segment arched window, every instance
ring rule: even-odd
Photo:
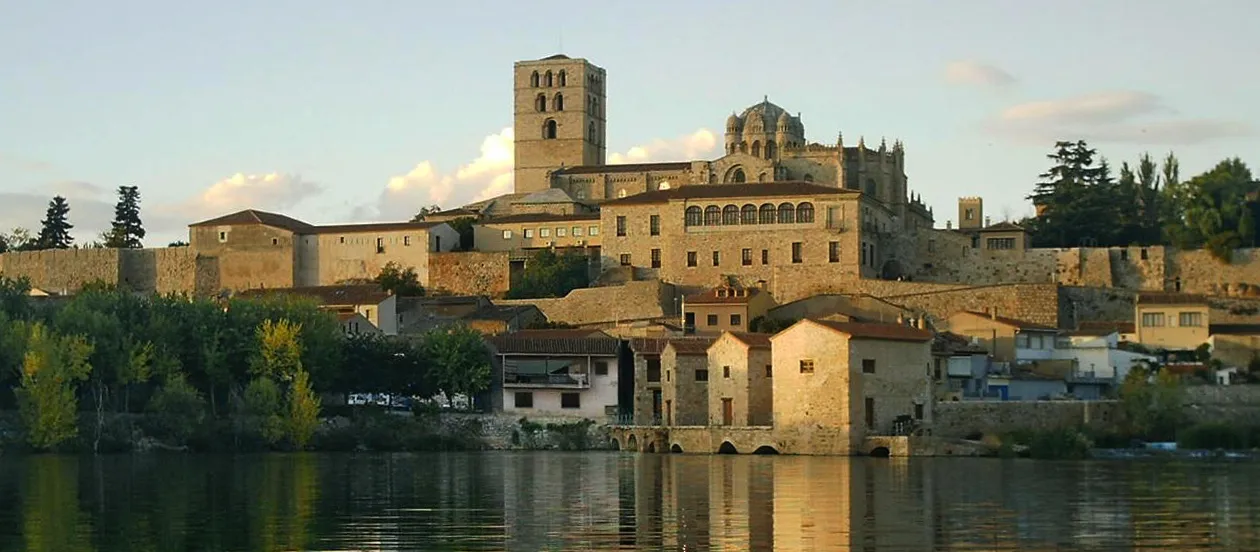
[[[721,210],[716,206],[709,206],[705,208],[704,215],[704,226],[715,226],[721,224]]]
[[[807,173],[803,176],[803,180],[807,182],[812,182],[815,180],[814,179],[812,175]]]
[[[742,154],[747,152],[747,142],[740,142],[739,146],[739,150]]]
[[[776,144],[773,142],[767,142],[765,148],[766,158],[771,159],[775,158]]]
[[[591,115],[596,117],[600,116],[600,108],[598,98],[592,98],[592,104]]]
[[[757,207],[752,204],[745,204],[741,210],[741,223],[747,225],[757,224]]]
[[[617,197],[619,198],[623,198],[627,197],[627,191],[623,188],[618,191]]]
[[[737,206],[732,204],[733,205],[727,205],[723,208],[722,215],[722,225],[738,225],[740,222],[739,208]]]
[[[554,98],[553,103],[553,109],[556,111],[563,111],[564,105],[563,94],[557,93]]]
[[[557,125],[556,121],[552,119],[548,119],[544,124],[543,129],[543,139],[555,139],[557,136]]]
[[[775,223],[776,217],[776,207],[772,204],[767,203],[762,205],[759,210],[759,224],[771,224]]]
[[[811,203],[807,202],[801,202],[796,209],[796,223],[810,223],[814,222],[814,209]]]
[[[862,192],[872,197],[877,197],[877,191],[878,187],[876,181],[868,178]]]
[[[751,155],[755,157],[761,157],[761,145],[760,141],[754,141],[752,144]]]
[[[698,226],[702,224],[702,209],[697,206],[690,206],[685,211],[685,226]]]
[[[785,224],[795,223],[795,214],[793,204],[784,202],[778,206],[778,223]]]
[[[588,137],[589,141],[593,144],[598,144],[596,128],[594,121],[588,124]]]
[[[532,87],[538,87],[540,80],[539,73],[535,70],[530,77],[530,82]]]
[[[549,69],[545,74],[544,79],[544,83],[546,87],[553,87],[553,74]]]
[[[767,180],[767,173],[763,172],[758,175],[757,181],[760,182],[766,182]]]
[[[558,83],[561,88],[567,85],[567,81],[565,69],[558,72]]]
[[[546,112],[546,99],[545,94],[538,94],[535,103],[536,111],[541,112]]]
[[[744,171],[740,168],[738,168],[733,171],[731,178],[731,182],[736,183],[743,183],[747,180]]]

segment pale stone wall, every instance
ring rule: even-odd
[[[1221,360],[1227,366],[1246,368],[1260,352],[1260,335],[1215,335],[1211,337],[1212,349],[1212,358]]]
[[[768,350],[751,348],[728,334],[724,334],[708,350],[709,384],[709,425],[724,425],[723,399],[731,399],[733,417],[730,426],[769,425],[772,417],[773,393],[770,382],[766,377],[765,366],[769,364],[770,355]]]
[[[190,228],[190,247],[199,254],[218,259],[218,287],[233,290],[260,288],[291,288],[296,284],[297,250],[296,244],[297,238],[292,231],[259,224],[228,226],[202,226]]]
[[[444,224],[424,229],[330,233],[323,233],[318,236],[319,255],[318,260],[319,285],[331,285],[350,280],[373,278],[389,263],[396,263],[404,268],[415,268],[421,285],[430,286],[429,264],[428,259],[430,252],[448,252],[459,244],[459,234]]]
[[[514,130],[515,190],[520,193],[544,190],[550,186],[549,172],[563,166],[599,165],[605,162],[606,140],[606,71],[582,59],[539,59],[517,62],[514,68]],[[544,137],[544,125],[549,120],[557,122],[556,136],[550,139]],[[535,71],[541,76],[538,86],[533,86],[532,75]],[[546,99],[541,111],[536,104],[539,94]],[[563,96],[563,110],[556,103],[556,94]],[[593,141],[587,133],[592,124],[595,130]],[[544,80],[548,71],[553,76],[550,85]],[[561,71],[565,72],[565,83],[561,84],[559,77]],[[591,105],[591,98],[597,99],[597,105]]]
[[[576,217],[571,219],[559,219],[542,222],[514,223],[486,222],[474,225],[474,241],[479,251],[515,251],[525,249],[587,247],[597,247],[601,244],[600,221],[596,218]]]
[[[445,252],[429,254],[429,288],[433,290],[456,295],[487,295],[497,297],[507,292],[510,287],[510,272],[508,252]]]
[[[1234,385],[1226,386],[1205,385],[1186,387],[1184,402],[1186,415],[1194,422],[1213,422],[1246,425],[1255,425],[1260,419],[1260,385]]]
[[[853,407],[850,411],[855,420],[865,417],[863,399],[874,399],[875,415],[874,425],[864,429],[879,434],[892,434],[894,420],[900,416],[916,416],[916,410],[922,410],[922,418],[915,418],[929,427],[932,421],[931,366],[930,341],[917,342],[864,339],[849,339],[849,364],[854,384],[851,390]],[[863,360],[875,360],[875,369],[873,373],[864,373]]]
[[[663,417],[667,425],[690,426],[706,425],[708,421],[708,381],[696,381],[696,371],[708,369],[708,357],[704,354],[679,354],[674,346],[670,343],[661,355],[662,371],[662,381]],[[708,376],[712,380],[713,373]]]
[[[963,310],[981,311],[996,308],[1000,315],[1053,327],[1059,326],[1061,318],[1058,286],[1054,284],[1019,284],[971,287],[944,287],[929,291],[919,291],[924,284],[914,283],[879,281],[861,281],[854,287],[891,303],[929,314],[933,320],[942,320],[956,312]],[[908,293],[899,293],[904,288]]]
[[[847,338],[827,328],[807,322],[797,324],[773,337],[772,382],[773,396],[782,398],[791,396],[791,400],[776,400],[773,404],[773,415],[776,431],[804,440],[819,440],[821,449],[847,455],[860,440],[862,404],[852,405],[855,397],[860,397],[860,389],[852,389],[854,376],[849,366],[849,342]],[[813,361],[814,373],[801,373],[802,360]],[[852,421],[855,407],[859,413],[857,422]],[[832,443],[826,447],[821,442]]]
[[[1043,430],[1067,428],[1093,427],[1112,430],[1121,417],[1121,405],[1115,401],[957,401],[953,402],[940,402],[935,405],[935,417],[933,425],[933,436],[959,439],[976,433],[995,435],[1017,430]]]
[[[677,320],[676,294],[673,286],[654,280],[629,282],[620,286],[575,289],[563,298],[498,300],[497,304],[529,304],[537,306],[550,321],[581,325],[604,324],[637,320],[652,320],[666,318]]]
[[[1174,254],[1173,273],[1168,276],[1181,284],[1181,291],[1214,295],[1260,297],[1260,248],[1234,250],[1230,263],[1224,263],[1212,257],[1206,250],[1179,251]]]
[[[32,286],[56,293],[76,291],[85,284],[98,281],[113,285],[122,284],[120,249],[63,249],[53,250],[11,252],[0,255],[0,275],[11,279],[27,278]]]
[[[649,425],[657,423],[653,399],[656,393],[662,393],[662,384],[660,380],[652,382],[648,380],[648,367],[649,363],[655,364],[662,380],[664,376],[660,355],[654,354],[643,354],[635,353],[634,358],[634,383],[635,389],[633,407],[633,424],[638,425]]]

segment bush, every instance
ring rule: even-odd
[[[147,430],[154,437],[171,445],[178,446],[185,445],[205,418],[206,404],[201,396],[185,379],[182,374],[175,373],[171,376],[154,395],[148,405],[148,409],[153,415],[148,418]]]
[[[1177,437],[1178,444],[1181,448],[1194,449],[1214,449],[1241,450],[1260,446],[1260,426],[1244,427],[1236,426],[1220,423],[1203,423],[1186,428],[1178,432]]]
[[[1092,444],[1088,438],[1080,432],[1073,429],[1060,429],[1036,432],[1028,444],[1029,448],[1029,454],[1032,458],[1045,459],[1080,459],[1087,458]]]

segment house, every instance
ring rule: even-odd
[[[955,401],[967,398],[984,398],[990,396],[988,389],[988,375],[990,362],[987,350],[971,343],[970,338],[947,332],[940,332],[934,336],[932,344],[933,367],[932,378],[935,384],[935,396],[937,400]]]
[[[775,305],[773,298],[762,289],[755,287],[741,287],[725,282],[720,285],[704,292],[686,296],[683,301],[684,325],[686,333],[716,334],[724,331],[747,332],[752,320],[765,315],[768,310]]]
[[[1080,378],[1095,378],[1110,381],[1117,385],[1123,381],[1129,372],[1136,364],[1156,362],[1158,357],[1120,348],[1121,338],[1118,332],[1105,329],[1067,331],[1058,339],[1053,358],[1074,361],[1076,368],[1075,375]]]
[[[994,256],[1003,255],[1020,257],[1028,249],[1029,243],[1027,232],[1024,228],[1016,224],[1004,221],[989,225],[977,231],[977,242],[973,245],[982,250],[986,256]]]
[[[710,339],[680,339],[668,341],[662,350],[660,357],[663,374],[661,385],[663,403],[664,425],[691,426],[707,426],[709,416],[708,401],[709,364],[707,350],[714,340]]]
[[[337,314],[338,320],[341,325],[343,333],[348,336],[359,335],[382,335],[381,330],[361,314],[356,312],[342,312]]]
[[[322,309],[338,313],[358,313],[385,335],[398,335],[398,317],[396,313],[397,300],[396,296],[375,284],[355,284],[353,285],[340,285],[266,289],[250,289],[239,292],[236,296],[244,298],[254,298],[278,295],[289,295],[314,299]]]
[[[893,324],[851,323],[805,319],[771,337],[772,355],[773,418],[777,433],[788,450],[811,450],[819,454],[852,454],[867,435],[891,435],[910,432],[916,424],[931,424],[932,397],[930,376],[932,333],[928,330]]]
[[[468,296],[437,296],[405,297],[399,298],[397,307],[400,323],[400,334],[420,334],[434,328],[462,321],[466,317],[486,307],[493,305],[489,297],[481,295],[472,295]]]
[[[617,415],[621,349],[621,341],[596,330],[527,330],[494,336],[487,339],[495,357],[491,388],[493,405],[497,410],[523,416],[567,416],[601,420]]]
[[[771,349],[770,334],[736,333],[727,331],[723,333],[707,350],[709,377],[708,387],[709,425],[738,426],[768,426],[772,424],[773,402]]]
[[[632,418],[632,425],[660,425],[663,420],[663,406],[661,354],[669,339],[660,338],[638,337],[629,339],[629,347],[631,351],[634,365],[634,384]]]
[[[1139,293],[1135,305],[1135,323],[1138,342],[1146,347],[1167,350],[1194,350],[1209,339],[1210,308],[1205,297],[1191,294],[1144,292]]]
[[[997,362],[1009,362],[1052,359],[1058,332],[1056,328],[999,315],[996,308],[986,312],[960,311],[950,316],[947,321],[949,332],[975,339],[975,343],[986,350]]]

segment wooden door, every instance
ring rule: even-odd
[[[722,398],[722,424],[728,426],[733,425],[733,399],[729,398]]]

